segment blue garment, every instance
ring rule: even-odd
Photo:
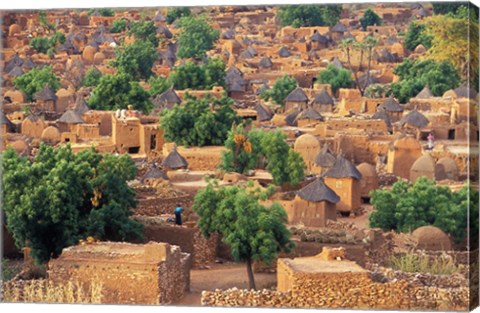
[[[174,212],[176,214],[181,214],[183,212],[183,208],[181,207],[177,207]]]

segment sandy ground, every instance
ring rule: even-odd
[[[175,305],[196,306],[200,306],[201,292],[204,290],[212,291],[216,289],[226,289],[236,287],[240,289],[248,289],[248,280],[246,268],[244,264],[227,263],[223,264],[212,264],[210,269],[198,270],[191,270],[190,275],[190,292],[180,301]],[[257,289],[276,287],[277,278],[275,273],[255,273],[255,280]]]

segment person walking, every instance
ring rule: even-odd
[[[434,147],[434,137],[432,133],[430,133],[427,138],[428,142],[428,150],[432,150]]]
[[[178,225],[182,225],[182,220],[181,215],[183,211],[183,207],[182,209],[181,204],[178,204],[174,211],[175,217],[175,224]]]

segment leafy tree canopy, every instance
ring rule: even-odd
[[[168,24],[171,24],[176,20],[186,16],[190,16],[191,14],[190,8],[186,7],[176,7],[169,10],[166,16],[166,20]]]
[[[169,89],[172,85],[169,79],[163,76],[159,75],[160,76],[151,76],[148,82],[150,86],[149,92],[152,97],[163,93]]]
[[[436,62],[432,60],[419,60],[413,61],[409,59],[405,59],[402,64],[401,64],[395,68],[394,73],[400,76],[400,81],[391,84],[391,91],[400,102],[404,103],[408,102],[410,98],[415,96],[427,85],[428,85],[434,96],[440,96],[448,90],[456,88],[460,83],[460,78],[457,72],[451,63],[445,61],[441,62]]]
[[[98,84],[102,75],[100,71],[96,69],[92,68],[86,74],[83,79],[83,86],[90,87],[96,87]]]
[[[180,19],[178,25],[182,30],[178,37],[178,56],[181,58],[189,58],[200,59],[206,51],[211,50],[218,39],[220,34],[219,30],[213,29],[209,23],[209,21],[206,16],[200,15],[202,16],[185,16]]]
[[[291,26],[296,28],[300,27],[315,26],[333,26],[338,23],[342,9],[340,5],[286,5],[280,7],[278,11],[277,16],[282,26]]]
[[[130,103],[135,109],[147,113],[152,109],[153,105],[149,99],[150,94],[141,87],[138,82],[132,80],[131,76],[123,72],[119,72],[113,75],[105,75],[101,77],[99,82],[93,93],[89,98],[87,102],[91,108],[101,110],[107,110],[126,109]]]
[[[48,54],[52,58],[57,44],[62,44],[64,43],[66,39],[64,34],[60,32],[56,32],[50,37],[36,37],[31,40],[29,44],[36,50],[40,53]]]
[[[272,174],[274,184],[281,185],[288,183],[292,186],[298,185],[304,178],[304,171],[305,165],[302,157],[289,146],[286,141],[286,137],[281,131],[269,132],[254,129],[248,132],[246,132],[241,124],[229,132],[225,145],[227,151],[222,154],[222,161],[219,167],[226,171],[236,172],[246,174],[251,170],[256,169],[261,159],[265,159],[266,165],[266,169]]]
[[[417,46],[421,44],[428,50],[431,46],[432,37],[426,34],[425,31],[426,26],[415,22],[411,22],[408,29],[404,42],[405,46],[408,50],[413,51]]]
[[[156,35],[156,27],[153,21],[139,21],[131,24],[130,29],[128,33],[130,35],[134,35],[136,41],[146,41],[150,42],[155,49],[159,43],[159,39]]]
[[[339,68],[331,64],[327,68],[327,69],[320,72],[318,76],[318,81],[323,84],[330,84],[331,88],[334,93],[338,91],[338,89],[343,88],[352,88],[354,85],[354,81],[352,78],[352,72],[347,69]]]
[[[277,79],[271,89],[266,89],[261,92],[260,97],[265,101],[272,99],[276,104],[281,105],[285,104],[284,100],[297,86],[297,82],[295,78],[290,76],[286,75],[278,79]]]
[[[9,149],[2,155],[2,179],[4,190],[4,206],[7,228],[12,234],[18,247],[23,248],[27,242],[31,250],[31,254],[37,262],[46,262],[52,257],[59,256],[63,248],[76,244],[78,240],[90,236],[103,240],[121,241],[142,239],[142,225],[128,218],[136,204],[134,191],[127,185],[127,181],[134,179],[136,171],[135,164],[128,155],[116,156],[110,154],[100,155],[92,149],[74,154],[69,146],[54,148],[42,144],[32,163],[28,158],[20,157],[13,149]]]
[[[158,56],[157,52],[152,43],[147,40],[135,40],[134,44],[123,46],[118,49],[116,59],[111,63],[121,71],[130,74],[134,80],[139,80],[143,78],[149,78],[153,74],[152,67]]]
[[[126,30],[127,26],[127,20],[122,18],[122,19],[117,20],[113,21],[110,31],[112,33],[120,33]]]
[[[96,10],[102,16],[107,17],[111,17],[115,15],[115,13],[113,9],[107,8],[93,8],[89,10],[88,11],[88,15],[92,15]]]
[[[51,66],[47,66],[42,68],[36,67],[31,70],[23,75],[16,77],[13,82],[16,88],[24,92],[27,96],[29,101],[32,101],[33,95],[41,90],[48,84],[52,90],[57,91],[60,86],[60,80],[54,73]]]
[[[368,26],[377,25],[381,25],[382,21],[380,17],[374,11],[369,8],[369,9],[366,10],[363,17],[361,18],[360,19],[360,23],[364,31],[365,30],[366,30]]]
[[[444,61],[451,62],[460,74],[464,81],[470,80],[471,85],[478,90],[478,85],[474,81],[478,82],[479,68],[479,57],[478,53],[479,37],[479,25],[477,17],[473,13],[473,9],[466,12],[457,16],[451,14],[445,15],[438,15],[424,19],[422,23],[426,25],[425,34],[431,37],[431,47],[427,52],[427,58],[440,62]],[[459,11],[466,11],[460,7]]]
[[[170,80],[175,88],[181,90],[190,88],[196,90],[209,90],[215,86],[219,86],[226,87],[226,83],[225,78],[226,74],[225,69],[225,63],[220,58],[214,57],[216,58],[210,58],[204,63],[196,63],[188,60],[185,64],[175,67],[169,77]]]
[[[369,98],[384,98],[390,91],[390,85],[386,84],[370,84],[365,90],[365,96]]]
[[[269,264],[283,251],[290,252],[295,246],[291,239],[291,234],[285,225],[287,221],[287,215],[281,204],[275,203],[268,207],[260,204],[260,200],[265,200],[272,191],[271,187],[265,192],[253,188],[252,184],[248,185],[246,189],[238,186],[218,187],[210,182],[207,187],[199,191],[194,201],[193,208],[200,218],[198,224],[204,236],[208,237],[212,234],[217,233],[222,235],[222,240],[230,246],[232,256],[236,262],[246,262],[250,289],[256,289],[252,265],[252,261],[263,261]]]
[[[434,2],[433,4],[432,2],[433,12],[436,14],[443,14],[454,13],[458,10],[457,9],[463,6],[465,6],[466,2]]]
[[[454,238],[456,242],[461,242],[467,237],[468,211],[470,210],[470,217],[474,228],[470,230],[478,234],[478,192],[467,186],[458,192],[452,192],[450,188],[437,185],[423,176],[414,183],[407,183],[403,181],[398,181],[393,185],[391,190],[381,189],[373,191],[371,201],[376,210],[369,217],[371,227],[378,227],[388,231],[393,230],[399,232],[410,232],[421,226],[432,225],[438,227]]]
[[[236,123],[240,120],[232,108],[233,100],[225,96],[219,99],[210,96],[200,99],[191,96],[187,96],[182,105],[162,111],[160,121],[160,127],[164,132],[164,137],[166,141],[174,142],[178,145],[191,146],[223,145],[227,137],[229,130],[234,122]]]

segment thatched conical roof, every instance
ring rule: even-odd
[[[322,178],[318,176],[314,181],[295,193],[302,199],[311,202],[316,202],[327,201],[334,204],[338,202],[340,198],[332,189],[327,186]]]
[[[353,163],[348,160],[344,157],[340,155],[341,156],[338,156],[332,168],[329,169],[325,174],[326,177],[340,178],[351,177],[356,179],[360,179],[362,178],[361,174]]]

